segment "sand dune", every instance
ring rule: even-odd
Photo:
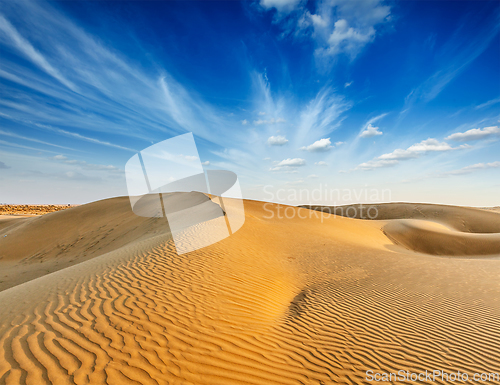
[[[137,241],[148,239],[162,233],[169,233],[168,223],[165,218],[157,217],[150,218],[137,216],[131,211],[129,197],[119,197],[96,202],[35,217],[0,216],[0,291],[5,289],[120,248]],[[199,205],[210,200],[205,195],[197,193],[180,193],[175,195],[165,194],[165,201],[172,207],[183,207],[183,205]],[[206,218],[214,217],[214,213],[208,211]]]
[[[500,233],[466,233],[458,231],[452,228],[448,228],[435,222],[416,220],[400,220],[396,221],[392,221],[383,227],[383,231],[393,242],[410,250],[436,255],[467,256],[500,255]]]
[[[483,209],[440,205],[403,203],[387,203],[389,204],[359,205],[353,205],[333,207],[323,206],[304,206],[318,211],[360,219],[373,219],[382,224],[382,229],[391,241],[409,250],[435,255],[464,256],[500,256],[500,215],[494,210],[487,211]]]
[[[365,370],[392,372],[402,369],[414,372],[437,369],[452,372],[498,372],[500,359],[500,265],[495,258],[441,258],[396,248],[381,230],[387,221],[367,221],[338,217],[327,218],[312,210],[290,207],[294,218],[270,217],[269,211],[278,213],[279,205],[245,201],[246,224],[233,235],[216,244],[179,256],[168,231],[160,221],[125,216],[124,198],[116,198],[45,216],[43,237],[54,229],[62,238],[66,232],[60,221],[79,223],[67,229],[73,238],[79,228],[105,235],[101,255],[0,292],[0,384],[348,384],[365,384]],[[14,232],[29,224],[32,238],[37,234],[36,222],[29,219],[9,230]],[[450,231],[450,223],[429,227],[434,233]],[[477,221],[463,227],[476,229],[495,228]],[[113,234],[121,228],[129,242],[119,243],[121,239]],[[101,212],[102,222],[94,215],[82,214]],[[12,250],[9,258],[20,261]],[[45,258],[59,258],[54,254],[46,253]],[[49,247],[48,241],[39,248]]]

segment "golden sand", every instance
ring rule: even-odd
[[[4,277],[8,288],[0,292],[0,384],[215,384],[366,384],[365,371],[392,372],[402,369],[414,372],[437,369],[452,372],[498,372],[500,359],[500,250],[494,240],[476,256],[469,252],[485,243],[472,239],[470,249],[455,248],[451,254],[431,253],[441,237],[449,236],[451,245],[492,230],[488,235],[494,238],[500,214],[452,207],[450,213],[427,215],[427,220],[405,216],[406,208],[401,206],[399,219],[372,221],[325,216],[304,208],[289,208],[294,218],[270,218],[269,210],[278,211],[277,205],[245,200],[246,223],[237,233],[214,245],[179,256],[163,219],[135,217],[131,212],[126,198],[114,198],[39,217],[0,223],[0,264],[8,264],[14,277]],[[417,250],[423,232],[436,235],[423,250]],[[23,280],[27,265],[39,274]]]

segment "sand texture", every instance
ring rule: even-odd
[[[32,266],[51,271],[26,279],[11,279],[0,295],[0,384],[117,384],[308,384],[365,384],[365,370],[392,372],[402,369],[415,372],[438,369],[450,372],[500,372],[500,253],[498,239],[500,214],[491,211],[428,205],[390,206],[384,219],[375,221],[324,216],[318,211],[289,206],[287,218],[278,216],[281,206],[245,200],[245,225],[233,235],[215,244],[178,256],[165,219],[134,216],[126,198],[114,198],[38,217],[0,222],[0,263],[8,265],[12,274]],[[210,226],[211,220],[199,226]],[[55,267],[57,260],[64,268]]]

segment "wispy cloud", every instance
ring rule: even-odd
[[[70,165],[75,165],[80,167],[85,170],[100,171],[114,172],[119,173],[124,172],[115,166],[111,165],[93,164],[87,162],[83,160],[70,159],[63,155],[60,154],[49,158],[50,159]]]
[[[411,91],[407,96],[405,100],[405,109],[418,101],[428,102],[436,98],[448,84],[454,80],[459,75],[488,48],[492,41],[497,35],[500,29],[500,23],[498,23],[498,13],[489,21],[482,19],[476,22],[479,33],[473,38],[463,35],[460,27],[449,41],[445,43],[441,50],[441,57],[446,58],[446,64],[443,65],[422,83]]]
[[[484,163],[479,163],[461,168],[461,169],[451,171],[439,174],[441,176],[460,175],[469,174],[474,172],[478,170],[490,169],[495,168],[500,168],[500,161],[494,161],[496,162]]]
[[[405,149],[397,149],[392,152],[384,154],[376,158],[358,165],[355,169],[358,170],[370,170],[378,168],[393,166],[397,164],[401,161],[410,159],[417,158],[428,153],[437,152],[443,152],[467,148],[470,146],[462,145],[458,147],[453,147],[445,142],[439,142],[437,139],[429,138],[413,145]]]
[[[477,109],[475,110],[484,108],[500,103],[500,98],[495,98],[497,99],[493,99],[481,104],[478,105],[474,108]]]
[[[49,150],[27,146],[15,143],[2,140],[0,140],[0,145],[3,145],[9,147],[14,147],[24,149],[33,150],[39,152],[43,152],[56,153],[56,151]]]
[[[0,42],[11,46],[14,53],[28,59],[45,73],[34,71],[30,66],[19,66],[16,61],[3,60],[0,77],[37,91],[20,103],[3,99],[2,117],[19,122],[28,114],[32,124],[36,123],[57,128],[53,133],[67,136],[68,132],[77,133],[74,138],[101,145],[109,145],[121,138],[141,139],[146,145],[152,138],[163,138],[188,131],[208,140],[213,140],[213,135],[227,130],[237,121],[237,117],[229,116],[198,97],[173,79],[169,73],[161,68],[153,70],[143,68],[119,53],[105,46],[98,37],[90,35],[50,4],[42,2],[18,2],[5,10],[17,9],[9,14],[0,15]],[[14,85],[8,83],[5,87],[5,94],[15,95],[17,91]],[[118,144],[117,149],[130,150],[129,146]],[[96,136],[83,134],[82,130],[95,132]],[[225,135],[220,135],[221,141],[225,141]],[[41,39],[39,31],[44,31]]]
[[[34,142],[51,146],[55,147],[74,151],[78,151],[78,150],[71,148],[44,141],[34,138],[27,137],[22,135],[20,135],[2,130],[0,130],[0,135],[2,135],[20,139],[28,141]]]
[[[19,49],[24,55],[36,65],[50,75],[59,81],[64,85],[73,91],[77,91],[75,85],[62,76],[60,72],[50,64],[44,56],[31,45],[29,41],[25,39],[11,23],[0,13],[0,29],[15,47]]]
[[[105,146],[116,148],[124,150],[133,152],[137,152],[137,150],[115,144],[90,137],[85,136],[74,132],[70,132],[65,130],[43,126],[41,127],[43,127],[64,135],[72,137],[92,143],[99,144]]]
[[[351,108],[352,103],[348,101],[342,96],[334,93],[332,89],[324,86],[318,93],[309,103],[300,114],[297,126],[295,130],[295,143],[299,144],[303,146],[307,143],[307,139],[313,137],[325,137],[340,126],[342,122],[342,114]]]

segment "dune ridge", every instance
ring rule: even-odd
[[[339,217],[323,218],[308,215],[308,209],[292,208],[298,215],[290,219],[269,216],[269,209],[277,211],[278,205],[245,201],[246,225],[233,235],[216,244],[179,256],[168,231],[162,231],[146,239],[135,241],[104,254],[0,292],[0,384],[337,384],[365,384],[365,372],[369,369],[389,372],[401,369],[415,372],[438,368],[445,371],[496,372],[500,361],[500,290],[497,281],[500,271],[498,261],[491,259],[443,259],[424,254],[408,254],[386,247],[391,243],[380,229],[384,224]],[[106,205],[122,204],[118,199],[106,201]],[[210,221],[199,226],[210,226]]]

